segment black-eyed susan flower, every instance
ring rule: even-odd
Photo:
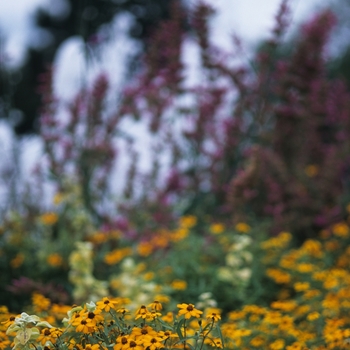
[[[54,345],[56,341],[59,336],[62,332],[62,331],[56,328],[45,328],[43,329],[42,329],[40,334],[36,341],[41,343],[41,345],[45,345],[47,343],[45,342],[50,342]]]
[[[145,348],[151,350],[155,350],[159,349],[164,348],[163,340],[161,337],[155,336],[147,336],[143,339],[142,343]]]
[[[170,331],[170,330],[166,330],[164,331],[160,331],[158,332],[158,336],[164,339],[165,340],[169,338],[178,338],[178,335],[177,334]]]
[[[196,317],[199,318],[203,312],[195,308],[193,304],[189,304],[183,303],[182,304],[178,304],[177,306],[180,310],[179,309],[178,314],[179,316],[184,315],[185,318],[188,319],[192,317]]]
[[[209,313],[206,317],[206,318],[215,322],[221,320],[221,316],[218,314],[214,312]]]
[[[136,311],[136,315],[135,320],[140,319],[138,318],[142,318],[144,319],[148,317],[150,313],[146,306],[144,305],[143,305]]]
[[[1,322],[4,326],[6,328],[7,328],[15,322],[16,316],[13,315],[11,316],[5,321]]]
[[[107,311],[105,312],[109,312],[111,309],[115,309],[117,304],[118,304],[118,301],[110,300],[109,298],[105,297],[104,298],[96,303],[96,305],[97,309]]]
[[[157,311],[161,311],[163,307],[162,308],[162,304],[159,301],[155,300],[154,302],[148,305],[148,308],[149,306],[152,310]]]
[[[204,343],[213,346],[211,347],[219,348],[223,348],[222,340],[219,338],[206,338],[204,341]]]
[[[83,350],[100,350],[101,348],[100,344],[86,344],[83,348]]]
[[[97,309],[93,310],[95,311],[89,311],[86,316],[86,320],[89,326],[93,327],[102,322],[103,322],[104,318],[103,317],[101,314],[101,310]]]
[[[74,327],[75,325],[76,327],[76,332],[80,332],[85,334],[90,333],[93,331],[94,327],[92,327],[90,323],[90,326],[86,319],[80,318],[78,319],[77,319],[72,323]]]
[[[134,339],[128,335],[123,335],[125,336],[121,336],[116,339],[116,343],[113,348],[115,350],[144,350],[144,347],[139,344],[141,344],[140,341]]]
[[[137,340],[146,336],[156,336],[157,334],[157,332],[151,327],[147,325],[146,325],[141,328],[137,327],[134,327],[132,330],[131,335]]]
[[[123,308],[123,307],[116,310],[118,314],[119,313],[120,313],[124,315],[125,314],[129,313],[129,309]]]

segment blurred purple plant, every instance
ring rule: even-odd
[[[13,279],[11,285],[6,286],[6,290],[19,297],[27,296],[31,296],[35,292],[39,293],[49,298],[54,303],[66,304],[70,302],[70,297],[67,291],[61,286],[57,284],[51,283],[42,283],[23,276],[18,279]]]
[[[108,79],[103,74],[98,78],[91,90],[84,89],[70,105],[68,122],[64,123],[57,117],[57,102],[50,91],[51,83],[48,79],[43,92],[46,98],[41,127],[50,169],[59,186],[64,173],[76,176],[82,187],[85,206],[96,216],[103,217],[98,205],[108,190],[113,163],[117,154],[114,141],[120,121],[131,118],[147,126],[152,138],[148,173],[139,169],[140,156],[131,140],[127,151],[131,160],[124,192],[125,200],[119,208],[119,213],[124,213],[129,223],[149,225],[144,231],[152,232],[155,223],[167,224],[174,216],[174,207],[189,212],[210,214],[232,222],[247,220],[252,213],[258,219],[272,219],[272,232],[289,229],[301,236],[327,226],[341,215],[341,199],[344,194],[349,170],[350,110],[349,93],[342,81],[332,81],[327,77],[325,49],[330,32],[335,25],[335,18],[330,11],[321,12],[303,26],[291,52],[284,53],[283,38],[290,22],[289,1],[283,0],[277,15],[271,38],[262,44],[249,64],[236,64],[242,53],[241,42],[233,36],[234,51],[227,52],[215,46],[210,37],[210,18],[214,13],[214,9],[200,1],[185,14],[178,1],[174,3],[173,16],[157,29],[149,43],[141,71],[123,91],[120,105],[113,114],[106,113],[104,105],[108,88]],[[185,40],[195,40],[199,50],[201,82],[190,87],[186,78],[187,68],[182,58]],[[192,29],[191,38],[185,37],[183,29],[187,19]]]

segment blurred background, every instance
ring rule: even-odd
[[[0,265],[4,266],[2,300],[25,285],[38,289],[31,281],[54,281],[59,277],[65,286],[71,267],[67,264],[74,242],[96,239],[95,246],[101,243],[99,272],[106,277],[111,270],[104,269],[105,259],[111,249],[124,248],[137,243],[144,244],[157,241],[156,232],[177,225],[177,220],[183,216],[199,223],[194,239],[205,237],[211,224],[223,220],[227,227],[256,227],[256,231],[273,235],[289,229],[298,245],[339,221],[347,238],[349,229],[343,222],[350,211],[350,133],[348,92],[350,81],[350,3],[346,0],[265,0],[206,0],[216,11],[211,18],[212,11],[198,0],[0,0],[0,236]],[[62,263],[45,264],[53,255],[58,253]],[[114,230],[121,231],[126,242],[114,240]],[[185,267],[180,278],[193,279]],[[243,300],[249,285],[244,284],[241,295]],[[219,248],[216,262],[223,263]],[[196,282],[192,284],[191,293],[198,290]]]
[[[18,176],[26,177],[41,154],[42,145],[38,136],[39,124],[42,102],[42,92],[38,89],[48,68],[54,67],[53,84],[56,96],[64,101],[70,101],[81,88],[88,85],[102,72],[106,73],[112,86],[111,105],[118,103],[120,89],[139,70],[141,57],[147,52],[150,36],[156,33],[162,22],[171,17],[171,6],[174,0],[23,0],[14,2],[2,0],[0,4],[0,154],[5,168],[0,187],[0,196],[8,192],[8,181],[18,182]],[[211,36],[216,45],[222,47],[231,47],[233,33],[241,38],[244,45],[244,53],[247,59],[259,50],[259,46],[268,36],[272,28],[273,20],[280,4],[280,0],[268,0],[263,3],[252,0],[207,0],[218,11],[211,21]],[[289,1],[292,12],[292,22],[287,34],[292,45],[292,37],[296,35],[295,31],[301,23],[323,8],[328,7],[337,15],[338,23],[329,44],[329,52],[332,58],[329,67],[329,74],[350,81],[349,22],[350,4],[344,0],[310,0],[306,1]],[[188,44],[182,52],[183,60],[190,64],[194,57],[191,48]],[[186,1],[182,0],[181,5],[186,10],[195,4],[196,0]],[[192,29],[186,17],[183,24],[185,30],[190,36]],[[139,141],[143,132],[135,129],[135,133],[140,133]]]
[[[37,86],[41,76],[47,67],[55,65],[58,88],[62,95],[71,95],[79,83],[79,78],[87,72],[86,62],[94,63],[94,69],[106,69],[119,83],[137,67],[138,58],[147,47],[147,40],[152,32],[156,31],[161,21],[168,18],[172,0],[23,0],[14,2],[1,0],[0,7],[0,120],[6,120],[17,135],[35,134],[38,127],[37,123],[41,99]],[[279,4],[279,0],[270,0],[263,3],[252,0],[209,0],[218,11],[213,24],[213,34],[216,44],[227,45],[233,32],[242,38],[247,45],[247,50],[256,48],[259,41],[267,34]],[[347,13],[349,5],[345,0],[311,0],[307,1],[291,1],[293,12],[293,23],[291,30],[299,23],[321,7],[329,6],[339,15],[338,33],[333,39],[337,57],[341,61],[346,60],[347,54],[345,49],[347,42],[342,39],[347,37],[348,32]],[[182,1],[184,7],[191,6],[193,1]],[[338,66],[347,75],[345,63]]]

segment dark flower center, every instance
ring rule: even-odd
[[[187,311],[193,311],[193,309],[194,309],[192,305],[188,305],[187,307]]]

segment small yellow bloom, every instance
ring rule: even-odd
[[[154,248],[153,244],[150,242],[140,242],[137,247],[137,251],[140,256],[145,257],[149,256],[152,252],[153,252]]]
[[[307,282],[296,282],[293,287],[294,287],[295,291],[299,292],[308,290],[310,288],[310,284]]]
[[[180,218],[179,222],[181,227],[190,228],[196,225],[197,223],[197,219],[196,217],[192,215],[187,215],[189,216],[184,216]]]
[[[255,337],[250,341],[250,345],[252,345],[254,347],[259,347],[259,348],[265,343],[265,339],[261,336],[257,336]]]
[[[181,303],[183,304],[179,304],[176,306],[180,309],[178,313],[179,316],[184,315],[185,318],[188,319],[192,317],[197,317],[198,319],[203,312],[195,308],[193,304],[189,304]]]
[[[247,224],[243,222],[240,222],[236,224],[235,228],[238,232],[245,233],[249,232],[251,229],[251,227]]]
[[[345,238],[349,236],[349,226],[345,223],[338,223],[334,225],[333,224],[332,230],[335,236],[341,237]]]
[[[32,302],[37,312],[46,311],[48,310],[51,304],[51,303],[50,299],[39,293],[34,293],[32,296]]]
[[[311,164],[309,165],[304,169],[305,173],[308,177],[312,177],[311,178],[316,176],[319,172],[319,167],[317,165]]]
[[[266,271],[267,276],[273,279],[276,283],[281,284],[289,283],[291,279],[291,275],[288,273],[278,269],[270,268]]]
[[[213,347],[217,348],[221,348],[222,350],[223,346],[222,342],[220,338],[207,338],[209,337],[205,338],[204,343],[212,346]]]
[[[312,321],[319,318],[320,316],[321,315],[317,312],[313,312],[307,315],[307,320]]]
[[[116,249],[106,254],[104,258],[104,262],[109,265],[114,265],[118,263],[126,257],[130,255],[132,253],[132,249],[128,247],[126,247],[124,248]]]
[[[56,213],[52,212],[48,212],[43,214],[39,217],[40,222],[45,225],[50,226],[54,225],[58,220],[58,215]]]
[[[149,311],[145,305],[141,305],[141,307],[136,311],[136,315],[135,320],[139,319],[140,318],[145,319],[149,317],[150,316],[150,312]]]
[[[270,349],[273,350],[277,350],[284,349],[285,343],[283,339],[277,339],[277,340],[270,344]]]
[[[174,289],[179,290],[185,290],[187,287],[187,282],[183,280],[175,280],[171,283],[171,287]]]
[[[112,309],[114,309],[116,308],[116,304],[118,304],[118,301],[112,300],[106,297],[104,297],[104,298],[96,303],[96,307],[101,310],[108,312]]]
[[[84,350],[99,350],[100,348],[100,344],[86,344],[83,349]]]
[[[221,320],[221,316],[218,314],[214,312],[209,313],[206,317],[206,318],[216,322],[217,321]]]
[[[174,316],[172,312],[168,312],[166,315],[162,316],[162,320],[168,323],[172,323],[174,319]]]
[[[18,253],[15,258],[13,258],[10,262],[10,263],[13,268],[17,268],[21,266],[23,263],[25,259],[25,257],[23,253]]]
[[[163,307],[162,308],[162,304],[159,301],[155,300],[154,302],[148,305],[148,307],[149,307],[155,311],[161,311]]]
[[[211,233],[215,234],[217,234],[215,235],[220,234],[225,230],[225,226],[223,224],[219,223],[215,223],[211,225],[209,229]]]
[[[54,254],[50,254],[47,258],[47,262],[50,266],[54,267],[58,267],[62,265],[63,263],[63,259],[60,254],[56,253],[52,253]]]

